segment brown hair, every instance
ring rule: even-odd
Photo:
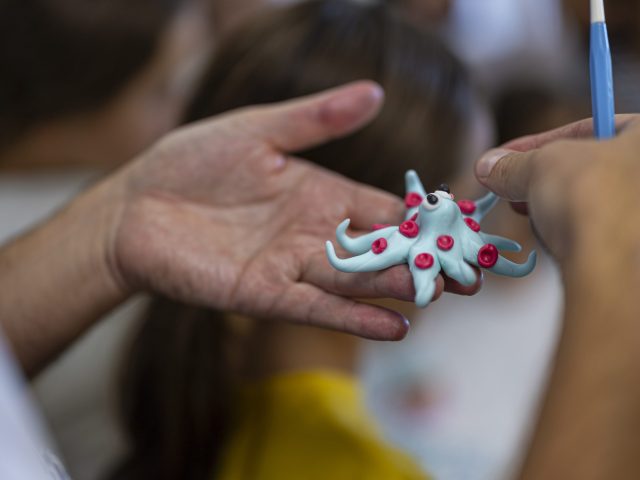
[[[303,153],[303,157],[357,180],[402,194],[403,172],[410,167],[418,170],[424,179],[434,184],[451,180],[459,165],[459,148],[466,137],[467,119],[472,103],[472,91],[464,69],[432,33],[415,29],[386,5],[359,5],[343,0],[309,1],[266,15],[244,26],[223,41],[186,118],[191,121],[246,105],[274,102],[314,92],[353,80],[367,78],[378,82],[386,89],[386,103],[379,117],[359,133]],[[116,478],[205,479],[215,471],[227,428],[233,389],[233,370],[227,345],[230,324],[218,312],[181,305],[168,299],[156,297],[137,336],[125,370],[123,393],[123,414],[133,442],[132,456]]]
[[[101,106],[115,95],[136,72],[148,61],[155,50],[161,34],[177,10],[190,0],[0,0],[0,63],[3,67],[0,77],[0,148],[4,147],[34,125],[60,116],[92,110]]]
[[[434,34],[411,26],[394,9],[383,4],[365,5],[333,0],[308,2],[261,17],[228,37],[222,45],[187,115],[190,121],[228,110],[249,105],[276,102],[316,92],[358,79],[374,79],[385,88],[386,100],[382,112],[374,122],[354,135],[304,153],[306,158],[359,181],[402,194],[404,170],[414,167],[426,182],[436,185],[451,178],[458,169],[467,119],[472,103],[472,94],[467,75],[460,63]]]

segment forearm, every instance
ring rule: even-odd
[[[35,373],[59,353],[101,316],[126,298],[127,294],[115,277],[109,262],[109,238],[118,213],[117,203],[108,187],[103,183],[86,192],[48,221],[0,250],[0,323],[24,369],[30,374]]]
[[[640,470],[640,440],[640,383],[637,378],[640,361],[640,257],[637,252],[638,236],[622,232],[618,230],[608,230],[626,238],[626,243],[616,238],[594,240],[580,249],[565,266],[566,311],[565,322],[554,369],[529,453],[522,471],[522,479],[615,479],[636,478]]]

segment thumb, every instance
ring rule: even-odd
[[[475,168],[476,176],[480,183],[501,197],[513,201],[527,201],[533,173],[534,157],[539,150],[523,152],[518,152],[510,149],[498,148],[489,151],[477,161]]]
[[[273,105],[252,108],[238,113],[239,116],[244,116],[240,123],[256,140],[260,140],[283,152],[294,152],[309,148],[328,141],[334,138],[346,135],[360,128],[376,116],[382,105],[384,94],[382,88],[374,82],[360,81],[317,94]]]

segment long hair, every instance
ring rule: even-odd
[[[308,2],[261,16],[228,36],[221,46],[186,117],[191,121],[243,106],[275,102],[313,93],[358,79],[374,79],[385,89],[385,104],[379,116],[365,128],[353,135],[307,152],[301,152],[304,157],[356,180],[400,194],[404,185],[402,172],[410,167],[416,169],[423,179],[436,185],[452,178],[459,168],[473,96],[467,73],[459,61],[433,33],[413,26],[394,9],[384,4],[362,5],[350,1],[331,0]]]
[[[386,102],[380,116],[361,131],[351,136],[302,153],[305,158],[357,180],[401,194],[404,170],[412,167],[433,184],[452,180],[460,164],[460,147],[466,137],[472,90],[464,68],[432,33],[416,29],[391,8],[382,4],[365,6],[342,0],[309,1],[254,19],[223,40],[185,119],[192,121],[242,106],[280,101],[339,85],[352,80],[367,78],[379,82],[386,90]],[[115,478],[122,479],[140,478],[198,480],[210,479],[217,467],[229,422],[235,377],[229,349],[229,324],[222,313],[183,305],[168,299],[157,297],[148,311],[125,366],[122,400],[124,422],[128,427],[133,447],[131,456]]]

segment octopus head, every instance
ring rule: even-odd
[[[456,221],[460,215],[460,209],[454,201],[447,185],[443,183],[440,187],[432,193],[428,193],[423,201],[420,205],[419,212],[419,216],[421,224],[435,224],[449,225]]]

